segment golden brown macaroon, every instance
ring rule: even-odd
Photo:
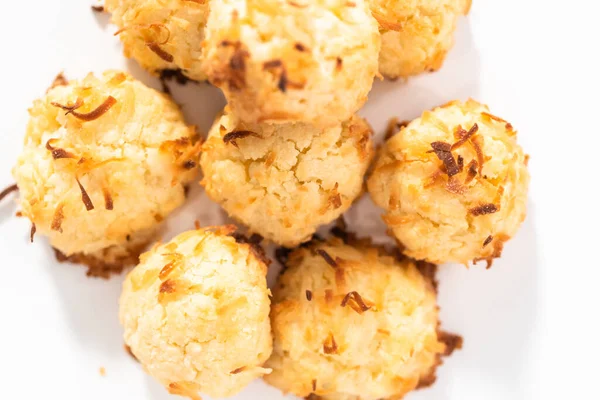
[[[472,0],[369,0],[373,14],[379,23],[382,36],[381,50],[379,56],[379,70],[382,75],[391,79],[407,77],[425,72],[435,71],[441,67],[447,53],[453,45],[455,28],[459,17],[468,13]]]
[[[323,399],[351,400],[399,399],[418,386],[429,385],[435,380],[435,369],[440,363],[441,355],[450,353],[452,348],[444,343],[445,337],[455,340],[454,346],[459,347],[461,339],[452,335],[438,333],[438,309],[433,278],[421,273],[414,262],[407,259],[399,260],[367,242],[346,244],[336,237],[324,242],[316,241],[291,253],[275,288],[271,317],[274,339],[273,353],[266,365],[274,371],[263,379],[286,393],[302,397],[313,394]]]
[[[198,392],[217,397],[228,397],[240,391],[252,380],[271,371],[262,366],[272,352],[272,339],[269,320],[270,292],[266,284],[267,266],[264,261],[262,249],[246,243],[238,243],[231,234],[235,227],[225,226],[191,231],[180,234],[167,244],[155,246],[140,258],[141,262],[126,278],[120,300],[120,320],[125,330],[125,342],[147,372],[167,388],[172,393],[199,400]]]
[[[71,260],[89,264],[92,268],[91,273],[123,268],[123,264],[137,263],[137,256],[158,227],[161,220],[184,201],[184,188],[196,175],[200,146],[195,128],[187,125],[177,105],[166,96],[145,86],[123,72],[109,71],[97,77],[91,74],[83,79],[69,82],[58,80],[58,86],[51,88],[45,96],[35,101],[31,109],[23,150],[13,171],[19,190],[19,204],[23,215],[30,219],[39,233],[48,237],[52,246]]]
[[[202,72],[202,49],[201,45],[204,38],[204,30],[209,10],[208,0],[105,0],[105,9],[112,14],[112,22],[120,28],[117,34],[123,43],[125,56],[134,59],[144,68],[152,73],[157,74],[164,70],[179,69],[184,75],[193,80],[205,80],[206,76]]]
[[[342,0],[291,1],[285,0],[224,0],[211,3],[211,11],[207,25],[204,49],[206,73],[210,81],[223,90],[234,113],[244,122],[291,122],[300,121],[322,126],[333,126],[350,118],[365,102],[377,70],[377,56],[380,46],[378,27],[365,0],[350,1]]]
[[[202,182],[209,197],[222,205],[229,215],[245,224],[254,232],[277,244],[292,247],[309,239],[319,226],[333,221],[343,213],[362,192],[364,176],[373,154],[370,128],[364,120],[356,116],[334,127],[322,129],[308,124],[243,124],[226,109],[225,114],[217,118],[204,145],[201,165],[204,176]]]
[[[527,164],[528,158],[517,143],[517,135],[511,124],[491,114],[488,107],[473,100],[464,102],[456,101],[424,113],[385,143],[368,182],[368,189],[375,203],[386,210],[383,218],[399,242],[403,245],[408,256],[436,263],[454,262],[467,264],[471,260],[490,259],[500,256],[504,242],[514,236],[525,217],[529,179]]]

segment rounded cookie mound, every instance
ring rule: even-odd
[[[202,49],[201,45],[204,38],[204,30],[209,10],[208,0],[105,0],[105,9],[112,14],[112,22],[120,28],[117,34],[123,43],[125,56],[136,60],[142,67],[155,74],[159,73],[164,70],[172,70],[179,69],[184,75],[193,80],[205,80],[206,76],[202,72]]]
[[[191,231],[180,234],[167,244],[154,246],[152,250],[142,255],[140,263],[126,278],[120,300],[120,320],[125,330],[125,341],[147,372],[173,393],[196,399],[200,392],[216,397],[228,397],[238,392],[255,378],[270,371],[261,367],[272,352],[272,340],[269,321],[270,293],[266,285],[267,266],[263,260],[262,249],[243,243],[238,243],[234,237],[229,235],[235,227],[226,226]]]
[[[418,386],[432,383],[435,377],[435,369],[440,362],[440,356],[449,350],[438,335],[438,312],[433,280],[422,274],[413,262],[406,260],[400,261],[367,243],[345,244],[339,239],[333,238],[326,242],[314,242],[291,253],[275,288],[271,319],[274,337],[274,351],[266,365],[274,371],[264,379],[270,384],[282,390],[304,398],[313,394],[324,399],[355,399],[370,400],[401,397]]]
[[[309,239],[319,226],[331,222],[343,213],[362,192],[364,175],[372,157],[371,129],[365,121],[356,116],[334,127],[322,129],[303,123],[270,125],[266,124],[244,124],[226,110],[225,114],[217,118],[203,147],[201,165],[204,176],[202,183],[209,197],[220,204],[231,216],[245,224],[254,232],[278,244],[291,247]]]
[[[490,259],[500,256],[504,242],[514,236],[525,217],[529,176],[527,169],[527,157],[516,141],[516,132],[509,123],[491,114],[486,105],[470,100],[466,102],[453,102],[425,113],[402,129],[384,145],[368,183],[368,189],[375,203],[387,211],[383,218],[397,239],[405,248],[405,253],[411,257],[437,263],[453,262],[466,263],[472,260]]]
[[[380,46],[380,37],[377,25],[365,0],[350,1],[342,0],[293,1],[271,0],[224,0],[211,3],[211,11],[207,25],[204,48],[206,73],[210,81],[223,90],[234,113],[244,122],[285,122],[300,121],[322,126],[332,126],[351,117],[365,102],[377,70],[377,56]]]
[[[186,125],[178,108],[167,96],[145,86],[123,72],[109,71],[98,77],[91,74],[84,79],[67,83],[64,79],[41,99],[35,101],[31,109],[23,150],[13,171],[20,193],[19,203],[23,214],[31,220],[38,232],[49,237],[51,245],[67,257],[96,267],[100,263],[114,264],[115,268],[121,267],[120,263],[134,261],[163,218],[184,202],[184,185],[191,181],[196,174],[200,144],[195,129]]]
[[[455,28],[459,16],[467,14],[472,0],[370,0],[373,14],[379,23],[382,36],[381,50],[379,57],[379,70],[382,75],[388,78],[393,79],[415,75],[425,72],[435,71],[441,67],[447,53],[453,45]]]

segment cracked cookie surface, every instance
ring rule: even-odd
[[[269,318],[270,300],[266,280],[267,266],[255,252],[250,244],[238,243],[231,234],[235,227],[223,226],[184,232],[165,244],[156,244],[151,250],[140,257],[140,263],[126,278],[120,300],[120,321],[124,328],[125,341],[147,372],[173,393],[197,399],[199,392],[216,397],[228,397],[238,392],[252,380],[271,371],[261,367],[273,350]]]
[[[363,178],[373,154],[370,128],[364,120],[356,116],[336,127],[320,129],[304,123],[271,125],[265,124],[244,124],[226,109],[225,114],[217,118],[203,147],[201,165],[204,176],[202,182],[209,197],[222,205],[229,215],[247,225],[252,231],[277,244],[292,247],[309,239],[319,226],[331,222],[343,213],[362,192]]]
[[[196,176],[200,145],[195,128],[187,125],[177,105],[164,95],[147,87],[127,74],[116,71],[108,71],[97,77],[93,75],[54,87],[43,97],[35,101],[29,112],[30,116],[23,150],[12,172],[20,190],[18,202],[22,213],[36,225],[37,233],[49,237],[51,245],[68,257],[77,254],[80,259],[98,257],[112,263],[117,258],[124,258],[131,246],[140,249],[150,238],[162,219],[185,201],[184,186]],[[107,252],[112,245],[118,247]]]

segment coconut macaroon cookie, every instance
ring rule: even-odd
[[[438,70],[443,64],[446,54],[453,45],[455,28],[459,17],[468,13],[472,0],[370,0],[373,15],[379,22],[382,35],[381,51],[379,57],[379,72],[387,78],[393,79],[415,75],[425,72]]]
[[[105,0],[105,9],[112,14],[112,22],[120,28],[117,34],[123,43],[125,56],[136,60],[142,67],[155,74],[165,70],[180,69],[183,74],[193,80],[206,80],[205,75],[201,72],[202,56],[201,44],[204,38],[204,30],[209,10],[208,1],[202,0]]]
[[[460,346],[461,338],[438,332],[438,311],[433,279],[422,274],[414,263],[405,259],[401,261],[366,243],[346,244],[336,237],[324,242],[315,241],[292,252],[288,257],[286,266],[275,287],[271,319],[274,337],[273,353],[266,366],[273,369],[273,373],[265,377],[266,381],[284,392],[307,398],[312,394],[324,399],[352,400],[398,399],[415,388],[433,383],[441,355],[450,353],[453,347]],[[446,346],[445,341],[455,343]]]
[[[191,231],[180,234],[167,244],[157,245],[140,257],[140,263],[126,278],[120,300],[120,319],[125,331],[125,341],[147,372],[174,394],[200,399],[198,392],[217,397],[228,397],[240,391],[252,380],[271,371],[262,366],[272,352],[272,339],[269,320],[270,294],[266,282],[267,266],[261,249],[230,236],[235,227],[226,226]]]
[[[245,224],[254,232],[278,244],[291,247],[308,240],[320,225],[331,222],[343,213],[362,192],[364,176],[373,154],[371,138],[372,131],[364,120],[356,116],[333,127],[322,129],[305,123],[285,124],[244,124],[226,109],[225,114],[217,118],[204,145],[201,165],[204,177],[201,182],[210,198],[222,205],[229,215]]]
[[[206,73],[210,81],[223,90],[234,113],[244,122],[280,122],[301,121],[323,126],[332,126],[351,117],[365,102],[377,70],[377,56],[380,46],[378,27],[365,0],[350,1],[342,0],[291,1],[281,0],[224,0],[211,2],[211,12],[207,24],[204,48]]]
[[[108,270],[122,268],[124,264],[137,262],[137,256],[159,225],[161,220],[184,201],[184,186],[196,176],[200,145],[195,128],[186,125],[178,108],[167,96],[145,86],[128,75],[117,71],[108,71],[97,77],[91,74],[81,80],[66,82],[63,78],[43,97],[35,101],[31,109],[23,150],[13,171],[19,190],[21,213],[33,222],[33,230],[48,237],[52,246],[65,256],[94,268],[89,272],[105,275]]]
[[[455,101],[425,113],[402,129],[385,144],[368,181],[368,189],[375,203],[386,210],[384,220],[410,257],[437,263],[451,262],[466,263],[472,260],[486,259],[490,263],[491,259],[500,256],[504,242],[514,236],[525,217],[529,176],[527,165],[528,158],[517,143],[516,132],[509,123],[491,114],[488,107],[473,100],[463,102]]]

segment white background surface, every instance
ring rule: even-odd
[[[600,140],[598,86],[598,40],[597,3],[592,1],[475,0],[469,19],[461,19],[456,45],[441,71],[403,83],[377,82],[362,113],[380,135],[389,117],[414,118],[426,109],[456,98],[473,97],[489,104],[493,113],[509,120],[519,131],[519,141],[531,156],[530,168],[532,176],[528,217],[518,235],[507,246],[503,257],[488,272],[481,266],[467,270],[460,266],[445,266],[441,272],[440,306],[444,329],[463,334],[466,345],[440,367],[435,387],[406,396],[409,400],[552,399],[599,399],[600,345],[599,329],[600,221],[598,179]],[[28,244],[29,222],[13,217],[17,207],[8,199],[0,207],[0,399],[135,399],[166,400],[170,398],[124,351],[116,310],[122,277],[107,281],[86,279],[83,268],[55,263],[46,241],[39,235],[33,245]],[[7,1],[2,4],[3,21],[0,25],[2,92],[0,96],[0,187],[14,182],[9,172],[20,150],[31,100],[42,95],[56,73],[64,69],[68,77],[83,77],[87,72],[113,68],[127,68],[137,77],[154,86],[158,83],[122,56],[119,41],[111,36],[116,29],[89,10],[92,0]],[[202,84],[173,89],[175,99],[182,104],[187,117],[206,131],[223,100],[217,90]],[[193,200],[170,221],[170,235],[191,228],[196,217],[206,224],[222,216],[217,206],[207,202],[197,188]],[[384,232],[377,212],[365,197],[348,215],[354,226]],[[279,392],[257,381],[235,399],[279,399]],[[105,367],[107,376],[100,376],[99,367]]]

